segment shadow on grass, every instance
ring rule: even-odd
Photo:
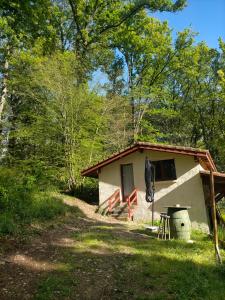
[[[13,288],[18,298],[12,297],[8,299],[27,299],[23,296],[30,293],[30,299],[42,300],[59,299],[136,299],[140,300],[153,299],[224,299],[225,291],[225,268],[214,265],[213,248],[211,241],[205,240],[203,235],[196,237],[196,241],[193,245],[177,241],[163,241],[150,238],[137,231],[131,230],[125,224],[113,223],[113,224],[88,218],[81,210],[72,208],[72,211],[65,222],[44,235],[37,244],[33,244],[33,249],[28,244],[22,251],[31,257],[33,261],[57,265],[57,269],[38,269],[31,265],[26,264],[26,260],[20,264],[15,260],[8,264],[8,270],[16,283]],[[29,277],[25,287],[21,288],[19,281]],[[7,299],[5,294],[0,292],[1,299]],[[16,248],[14,253],[10,253],[11,256],[21,250]],[[8,290],[10,288],[9,283],[5,282]],[[20,277],[20,273],[24,274],[24,277]]]

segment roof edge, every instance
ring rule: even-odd
[[[181,146],[174,146],[170,145],[158,144],[143,142],[136,142],[136,143],[124,149],[119,152],[113,154],[107,158],[81,171],[81,175],[84,176],[94,177],[94,178],[98,177],[98,170],[102,167],[107,165],[115,161],[136,151],[141,150],[148,150],[164,152],[173,153],[184,155],[196,156],[200,158],[200,159],[207,160],[209,164],[211,169],[216,172],[217,170],[213,160],[209,151],[207,150]]]
[[[81,171],[81,175],[84,176],[88,175],[87,174],[87,173],[91,173],[93,171],[111,163],[112,162],[121,158],[138,150],[138,148],[137,144],[133,144],[135,145],[130,146],[119,152],[113,154],[109,157],[99,162],[94,165],[87,168]]]

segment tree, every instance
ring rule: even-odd
[[[132,119],[131,124],[134,134],[134,140],[141,137],[144,138],[145,132],[144,127],[148,130],[154,131],[150,124],[146,120],[145,116],[153,109],[155,104],[161,100],[158,99],[164,95],[167,79],[171,72],[175,72],[184,65],[184,60],[179,62],[183,54],[187,52],[193,41],[191,32],[187,30],[179,34],[175,47],[173,47],[171,33],[166,22],[162,23],[159,21],[146,15],[145,11],[141,11],[131,20],[125,22],[115,34],[112,39],[112,43],[117,50],[118,56],[112,64],[118,66],[118,61],[122,61],[126,72],[123,76],[124,86],[123,92],[127,95],[130,100],[132,111]],[[111,68],[106,70],[110,80],[113,73]],[[117,83],[122,83],[120,79]]]
[[[147,110],[143,119],[141,139],[146,139],[148,135],[152,134],[154,141],[159,141],[167,143],[187,145],[188,146],[206,148],[210,150],[220,169],[224,169],[223,151],[225,126],[224,119],[225,110],[224,109],[224,90],[223,81],[224,59],[223,51],[209,48],[205,43],[201,43],[195,46],[191,43],[191,39],[182,50],[177,52],[177,43],[175,47],[176,54],[163,83],[161,91],[157,91],[155,99]]]
[[[90,91],[87,84],[78,84],[81,66],[74,53],[69,51],[55,53],[54,55],[36,57],[31,53],[19,51],[12,61],[13,70],[11,70],[10,91],[15,93],[13,108],[15,110],[12,115],[8,149],[5,161],[8,165],[20,165],[40,169],[54,177],[60,174],[61,180],[65,182],[68,189],[72,190],[81,184],[83,180],[80,176],[81,169],[95,162],[111,152],[116,151],[127,143],[128,132],[126,128],[127,112],[124,100],[119,97],[106,98]]]
[[[51,0],[25,1],[20,1],[16,0],[10,1],[2,0],[0,6],[0,61],[3,66],[0,70],[1,75],[2,74],[0,102],[0,119],[1,121],[2,114],[8,95],[8,87],[9,61],[15,49],[30,49],[38,39],[42,45],[42,50],[49,53],[49,49],[52,49],[55,42],[55,30],[51,23],[51,16],[54,9],[51,5]]]
[[[82,0],[68,0],[71,11],[71,15],[73,19],[73,27],[71,24],[71,28],[74,32],[74,46],[77,53],[83,54],[99,44],[100,46],[108,45],[108,41],[111,39],[111,35],[127,21],[131,21],[136,14],[145,9],[152,12],[159,11],[169,11],[174,12],[183,9],[186,4],[186,0],[171,1],[173,0],[162,0],[158,1],[146,0],[134,0],[130,1],[112,0],[101,0],[97,1],[93,0],[86,1]]]

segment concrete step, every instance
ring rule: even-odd
[[[114,213],[110,215],[115,218],[122,217],[127,217],[128,215],[128,213]]]
[[[128,212],[113,212],[111,215],[111,216],[116,218],[119,219],[128,219]]]
[[[127,207],[125,208],[121,208],[117,207],[119,208],[114,209],[112,213],[128,213],[128,208]]]
[[[109,215],[110,215],[115,218],[121,221],[129,221],[128,213],[129,211],[127,203],[122,203],[118,205],[117,205]],[[132,205],[131,208],[132,210],[136,208],[137,207],[136,205]]]
[[[119,211],[128,212],[128,205],[126,204],[124,205],[117,206],[113,209],[113,213],[115,210],[116,212]],[[136,207],[136,205],[131,205],[131,209],[135,209]]]

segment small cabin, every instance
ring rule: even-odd
[[[203,150],[187,147],[138,142],[133,145],[82,171],[83,176],[98,178],[99,186],[99,210],[118,217],[121,216],[127,219],[142,221],[150,221],[152,216],[152,203],[146,202],[145,167],[145,161],[146,157],[154,163],[155,169],[155,180],[154,213],[155,219],[159,218],[161,212],[165,212],[167,206],[179,205],[184,206],[190,206],[189,214],[191,222],[193,228],[208,232],[210,226],[209,191],[209,179],[210,171],[215,172],[215,191],[217,195],[224,196],[225,192],[225,174],[217,172],[216,167],[208,150]]]

